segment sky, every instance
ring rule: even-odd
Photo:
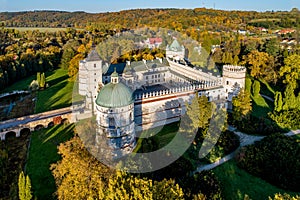
[[[45,0],[0,0],[0,12],[10,11],[8,12],[17,11],[48,10],[77,11],[83,11],[93,13],[106,12],[110,12],[130,9],[139,8],[197,8],[202,7],[219,9],[224,10],[244,10],[267,11],[275,11],[279,10],[284,11],[289,11],[295,7],[300,9],[300,0],[196,0],[127,0],[53,0],[49,1]]]

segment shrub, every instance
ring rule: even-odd
[[[295,139],[279,134],[273,134],[254,144],[241,149],[237,156],[238,166],[244,169],[250,173],[258,176],[281,188],[292,190],[298,192],[300,191],[299,184],[300,186],[300,146]]]

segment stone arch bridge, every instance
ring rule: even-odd
[[[13,136],[18,137],[25,131],[32,131],[53,126],[55,124],[64,123],[68,122],[73,123],[74,119],[72,114],[74,110],[72,109],[75,109],[71,107],[67,107],[65,108],[59,109],[42,113],[26,116],[5,121],[0,122],[0,136],[1,140],[5,140],[8,134],[9,135],[15,135]]]

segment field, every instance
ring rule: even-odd
[[[66,107],[71,105],[72,101],[72,95],[74,82],[70,81],[68,81],[68,77],[67,70],[61,69],[57,69],[57,70],[51,73],[46,73],[46,81],[48,85],[49,83],[49,87],[44,90],[38,92],[37,95],[37,99],[35,113],[38,113],[56,109]]]
[[[32,133],[31,141],[27,163],[26,171],[31,179],[33,192],[37,199],[55,199],[53,194],[56,190],[56,187],[54,179],[49,168],[51,164],[56,162],[61,158],[57,153],[57,148],[59,144],[68,140],[73,136],[73,132],[74,124],[69,125],[58,125],[51,128],[45,129],[38,131]]]
[[[261,200],[267,200],[269,196],[273,198],[276,193],[282,193],[280,194],[287,193],[295,196],[298,194],[281,189],[280,189],[257,177],[251,175],[245,171],[237,167],[236,162],[232,160],[217,167],[213,171],[218,178],[222,185],[222,192],[226,200],[243,200],[246,194],[250,199]]]

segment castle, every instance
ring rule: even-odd
[[[181,116],[185,113],[186,109],[185,103],[190,101],[197,94],[207,96],[209,101],[213,101],[219,108],[228,108],[231,104],[232,97],[237,95],[239,91],[245,84],[246,68],[242,66],[231,66],[227,65],[223,66],[223,72],[222,76],[213,71],[206,71],[202,68],[191,65],[186,57],[185,47],[175,39],[172,44],[167,46],[166,51],[166,58],[159,58],[152,60],[146,60],[107,65],[100,58],[95,49],[92,50],[85,60],[80,61],[79,68],[79,94],[85,96],[86,109],[90,110],[96,115],[97,129],[96,139],[98,142],[105,140],[108,148],[112,151],[114,157],[119,157],[128,154],[135,148],[136,142],[136,134],[141,131],[179,121]]]

